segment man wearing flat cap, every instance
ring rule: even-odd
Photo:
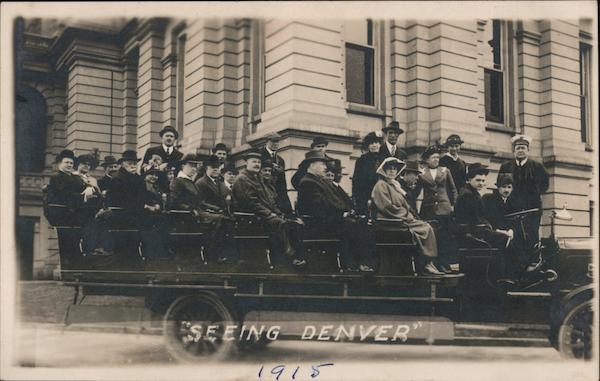
[[[388,157],[394,157],[400,160],[405,161],[407,157],[406,152],[398,146],[398,137],[405,132],[400,128],[398,121],[393,121],[385,127],[381,128],[384,136],[384,141],[380,149],[381,161]]]
[[[300,214],[312,216],[321,229],[332,232],[342,240],[342,266],[349,271],[355,271],[357,264],[362,272],[373,272],[372,264],[373,240],[370,234],[371,232],[344,198],[340,197],[334,185],[326,179],[327,163],[330,159],[321,151],[310,151],[305,154],[303,164],[308,171],[300,182],[298,192],[298,210]]]
[[[466,183],[466,168],[467,164],[458,156],[463,142],[459,135],[453,134],[446,139],[444,146],[448,151],[440,159],[439,164],[441,167],[445,167],[449,169],[456,187],[459,189]]]
[[[535,209],[539,209],[539,211],[529,214],[524,221],[528,247],[533,248],[539,241],[539,231],[542,209],[541,195],[547,191],[549,186],[549,175],[543,164],[529,158],[529,150],[531,142],[531,137],[524,135],[516,135],[511,140],[515,159],[503,163],[500,168],[499,174],[508,173],[513,175],[513,190],[514,196],[519,202],[524,210]]]
[[[260,151],[262,158],[262,162],[263,164],[268,161],[272,163],[271,178],[269,181],[273,186],[284,212],[287,211],[291,212],[292,209],[287,190],[287,183],[285,171],[285,162],[283,158],[278,155],[279,143],[282,137],[277,133],[273,132],[266,136],[266,144]]]
[[[276,253],[275,261],[279,263],[283,262],[283,258],[287,257],[291,259],[294,266],[300,267],[307,264],[299,247],[298,224],[292,220],[286,219],[283,211],[278,208],[272,193],[268,189],[260,175],[262,155],[258,150],[251,150],[245,155],[246,167],[239,174],[232,188],[235,210],[240,212],[255,213],[260,220],[269,236],[272,250]]]

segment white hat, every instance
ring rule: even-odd
[[[513,146],[518,145],[516,144],[521,144],[529,146],[531,144],[532,138],[526,135],[518,134],[520,135],[516,135],[511,138],[511,142]]]
[[[405,162],[395,157],[388,157],[381,163],[376,172],[376,173],[380,175],[385,176],[385,174],[384,167],[389,163],[393,163],[397,165],[398,167],[398,175],[399,175],[406,165]]]

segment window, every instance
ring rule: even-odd
[[[373,30],[373,23],[370,19],[364,21],[348,21],[344,22],[344,34],[346,41],[345,47],[346,67],[346,100],[351,103],[375,106],[375,54]]]
[[[580,72],[580,103],[581,135],[581,141],[587,143],[591,143],[591,128],[590,111],[591,104],[590,100],[591,84],[591,77],[590,79],[591,72],[590,68],[591,64],[591,46],[582,42],[580,45],[580,60],[579,64]]]
[[[503,87],[504,77],[502,61],[502,57],[501,24],[500,20],[492,20],[491,37],[487,43],[491,49],[491,66],[489,61],[484,70],[485,115],[486,120],[504,124],[504,96]]]
[[[493,20],[484,23],[483,36],[484,99],[485,109],[485,121],[504,127],[514,129],[516,125],[515,97],[513,94],[517,86],[513,68],[517,65],[513,62],[515,58],[514,52],[513,23],[509,21]]]
[[[265,108],[265,63],[265,30],[264,21],[253,19],[251,22],[251,56],[250,67],[251,75],[250,108],[251,118],[249,128],[245,135],[251,134],[256,132],[257,126],[261,121],[261,115]]]

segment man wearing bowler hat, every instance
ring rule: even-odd
[[[176,149],[175,143],[179,137],[177,132],[172,126],[166,126],[158,133],[162,140],[162,145],[148,148],[143,158],[143,165],[148,164],[155,154],[162,159],[162,161],[158,169],[163,172],[169,164],[172,164],[182,159],[183,153]]]
[[[528,215],[524,221],[524,225],[527,238],[527,246],[532,249],[539,241],[539,230],[542,211],[542,206],[541,195],[547,191],[549,186],[549,175],[543,164],[529,158],[529,150],[532,139],[528,136],[524,135],[516,135],[511,140],[515,159],[502,163],[498,174],[505,173],[513,174],[513,189],[514,197],[520,202],[521,206],[524,210],[535,209],[540,209]]]
[[[115,174],[110,182],[107,194],[107,200],[106,202],[109,207],[119,207],[123,209],[119,216],[125,220],[128,224],[137,225],[142,217],[145,203],[144,197],[146,190],[145,180],[137,172],[137,165],[140,159],[137,156],[136,152],[132,150],[123,151],[122,157],[117,162],[122,166]]]
[[[382,160],[388,157],[395,157],[400,160],[405,161],[407,157],[405,151],[398,147],[398,137],[405,132],[400,128],[398,121],[393,121],[382,129],[384,137],[384,141],[380,148],[379,152]]]
[[[109,156],[105,156],[103,163],[101,165],[104,169],[105,173],[103,177],[98,180],[98,185],[100,189],[103,193],[107,190],[110,182],[112,178],[119,168],[119,165],[116,158],[111,155],[107,155]]]
[[[441,167],[445,167],[449,169],[456,187],[459,189],[466,183],[466,168],[467,164],[458,156],[463,142],[459,135],[453,134],[446,139],[444,146],[448,151],[440,159],[439,164]]]
[[[245,155],[246,167],[239,174],[232,188],[233,198],[236,211],[252,213],[256,214],[262,223],[270,239],[271,247],[276,254],[275,260],[283,263],[283,257],[291,258],[293,266],[300,267],[306,265],[306,261],[302,258],[303,254],[299,248],[299,232],[298,228],[301,221],[286,219],[283,211],[278,208],[272,192],[270,192],[260,175],[262,156],[258,150],[251,150]]]
[[[326,179],[327,164],[330,160],[322,151],[310,151],[305,154],[305,158],[302,163],[306,167],[307,172],[300,182],[298,192],[298,209],[299,213],[312,216],[321,229],[330,231],[340,238],[342,242],[342,266],[348,271],[355,271],[357,263],[361,272],[373,272],[372,264],[373,240],[366,224],[357,216],[355,211],[338,193],[330,181]]]

